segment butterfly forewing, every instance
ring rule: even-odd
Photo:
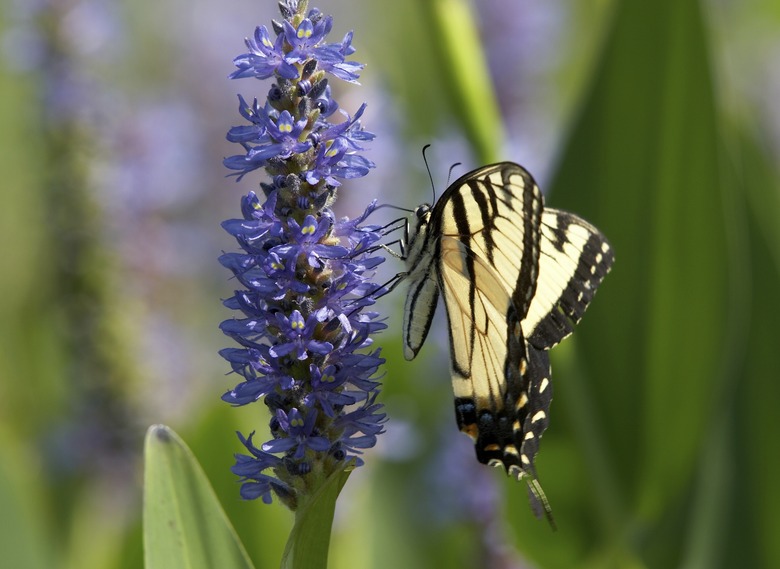
[[[524,333],[531,343],[538,348],[549,349],[571,333],[575,324],[579,321],[601,282],[611,267],[614,259],[612,249],[602,234],[594,227],[574,214],[546,207],[542,216],[541,231],[541,253],[539,261],[539,276],[536,290],[529,310],[522,324]]]

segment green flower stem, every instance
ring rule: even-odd
[[[295,512],[295,521],[282,558],[281,569],[325,569],[327,565],[331,531],[336,502],[340,492],[349,477],[351,470],[337,471],[328,477],[312,495],[300,495],[301,502]]]

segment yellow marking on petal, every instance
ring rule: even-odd
[[[307,235],[313,234],[316,230],[316,226],[312,224],[313,225],[305,225],[302,229],[302,234]]]

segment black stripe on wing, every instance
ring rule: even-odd
[[[413,359],[418,353],[428,334],[437,305],[439,292],[436,278],[428,271],[410,284],[405,303],[403,337],[404,355],[407,360]]]
[[[479,209],[480,213],[482,228],[482,238],[484,242],[486,250],[487,260],[492,266],[495,262],[494,257],[495,242],[492,234],[495,229],[495,217],[498,211],[498,207],[496,193],[495,189],[487,177],[483,179],[472,179],[465,184],[471,189],[471,196]],[[470,235],[470,229],[463,227],[468,230]],[[462,195],[458,194],[462,200]]]
[[[452,210],[458,232],[458,238],[464,246],[466,251],[471,251],[471,232],[464,200],[463,195],[458,192],[454,192],[451,197]],[[475,260],[472,255],[464,255],[466,275],[469,281],[468,302],[470,309],[470,321],[475,322],[475,301],[476,295]],[[475,341],[475,336],[476,330],[474,325],[470,327],[470,336],[469,345],[473,348]],[[469,376],[469,371],[459,369],[458,372],[465,376]],[[456,359],[452,353],[453,368],[456,367]],[[441,249],[439,246],[439,255],[441,255]],[[451,337],[451,341],[450,345],[453,346]]]
[[[522,208],[521,217],[523,224],[523,250],[517,282],[511,298],[516,312],[515,316],[520,320],[526,315],[537,286],[538,274],[538,264],[540,252],[540,231],[541,217],[544,207],[542,195],[531,175],[524,169],[516,165],[502,170],[505,189],[513,186],[511,180],[513,176],[520,176],[523,181],[523,194],[519,204]],[[509,333],[516,332],[510,328]]]

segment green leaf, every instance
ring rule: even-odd
[[[301,497],[299,505],[296,511],[295,522],[286,546],[281,565],[282,569],[323,569],[327,568],[328,553],[333,519],[336,501],[340,492],[349,476],[351,470],[334,472],[310,498]]]
[[[174,431],[163,425],[155,425],[148,429],[145,446],[144,501],[144,540],[146,569],[208,569],[217,567],[221,569],[249,569],[253,566],[220,505],[204,473],[189,449]]]

